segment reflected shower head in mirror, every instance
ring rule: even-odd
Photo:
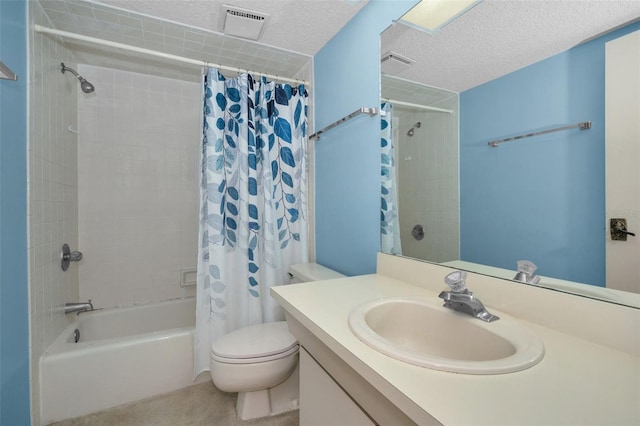
[[[407,136],[411,137],[413,136],[415,132],[415,128],[420,128],[421,126],[421,122],[417,122],[408,130],[407,135]]]
[[[79,80],[81,89],[84,93],[91,93],[95,91],[95,89],[94,85],[89,82],[81,76],[74,70],[73,69],[68,67],[63,63],[61,63],[61,72],[64,74],[66,70],[70,72]]]

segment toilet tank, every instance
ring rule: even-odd
[[[316,263],[306,263],[302,264],[294,264],[289,267],[289,284],[314,281],[326,280],[346,277],[346,276]]]

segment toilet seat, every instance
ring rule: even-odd
[[[291,348],[284,352],[274,354],[267,356],[262,357],[246,358],[230,358],[222,357],[217,355],[212,352],[211,355],[211,360],[222,363],[233,364],[246,364],[261,363],[275,360],[283,358],[293,354],[297,353],[299,349],[297,344]]]
[[[236,330],[225,335],[213,342],[210,354],[212,360],[223,363],[238,364],[260,363],[282,358],[294,354],[298,351],[298,343],[294,336],[290,334],[285,321],[281,321],[251,326]]]

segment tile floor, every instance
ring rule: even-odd
[[[236,394],[222,392],[216,389],[211,382],[207,382],[170,393],[85,416],[54,423],[50,426],[199,426],[238,426],[242,425],[261,426],[298,426],[299,422],[298,410],[291,412],[267,418],[243,422],[237,418],[235,410]]]

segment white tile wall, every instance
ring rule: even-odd
[[[78,245],[77,218],[77,136],[67,130],[69,126],[77,127],[76,117],[77,81],[71,74],[61,74],[60,61],[75,68],[74,56],[57,39],[32,33],[30,45],[29,119],[28,188],[30,329],[32,416],[33,424],[39,424],[39,358],[68,323],[62,308],[65,302],[78,300],[78,267],[74,264],[66,273],[60,269],[60,253],[63,243],[68,243],[74,250]],[[38,2],[28,2],[30,18],[33,22],[45,25],[49,23]]]
[[[79,72],[97,87],[92,95],[80,94],[78,98],[79,145],[78,152],[79,244],[85,256],[80,267],[80,300],[91,299],[96,307],[122,306],[159,301],[195,294],[195,287],[184,289],[179,286],[181,269],[195,268],[197,255],[199,192],[200,123],[201,117],[200,84],[80,64]]]
[[[396,146],[399,151],[396,160],[398,171],[398,190],[401,238],[403,255],[440,262],[459,259],[459,201],[458,178],[458,108],[459,98],[457,93],[436,88],[400,78],[382,74],[381,98],[453,110],[451,114],[436,112],[427,112],[395,106],[394,117],[399,121],[396,139]],[[424,239],[419,241],[412,238],[411,231],[415,224],[422,224],[426,233]],[[418,121],[422,123],[421,127],[416,129],[413,137],[407,137],[407,131]]]
[[[454,110],[453,114],[417,112],[394,114],[399,117],[398,146],[399,155],[395,162],[398,166],[400,227],[403,255],[438,262],[442,262],[459,259],[459,201],[458,178],[458,97],[450,97],[439,102],[437,107]],[[415,224],[422,224],[425,232],[425,238],[418,241],[412,237],[411,230]],[[407,137],[407,132],[418,120],[423,125],[416,129],[413,137]]]

